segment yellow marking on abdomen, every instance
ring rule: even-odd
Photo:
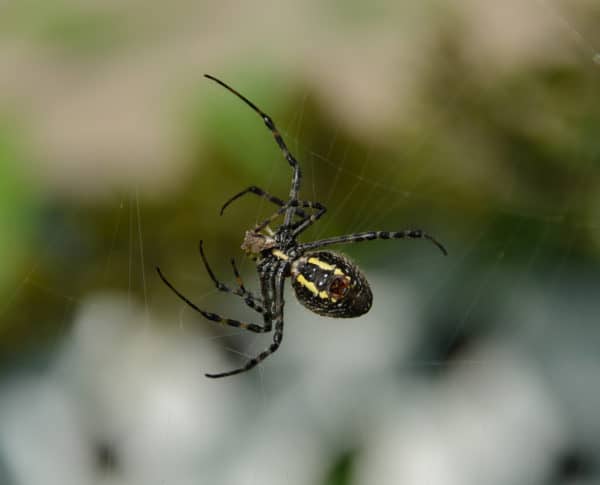
[[[316,286],[313,282],[306,279],[303,274],[299,274],[296,278],[296,281],[309,291],[314,295],[324,300],[330,300],[336,303],[337,299],[330,297],[328,292],[324,290],[323,291],[319,291]]]
[[[272,254],[278,258],[284,260],[288,260],[289,258],[287,255],[280,250],[274,249],[273,251],[272,249]]]
[[[313,264],[324,270],[331,271],[336,269],[336,267],[327,263],[322,261],[316,257],[312,257],[308,259],[308,263]]]
[[[300,273],[296,278],[297,282],[304,287],[309,290],[312,294],[321,298],[322,299],[330,299],[328,291],[319,291],[314,283],[309,281]]]
[[[306,288],[312,293],[316,296],[320,293],[319,292],[314,283],[309,281],[301,274],[299,274],[296,279],[300,285],[304,286]]]

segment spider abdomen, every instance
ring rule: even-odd
[[[308,253],[294,261],[291,270],[292,284],[298,299],[306,308],[322,316],[345,318],[357,317],[369,311],[372,303],[372,292],[364,275],[356,265],[343,255],[327,251]]]

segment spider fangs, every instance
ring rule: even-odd
[[[157,267],[157,272],[165,284],[185,303],[211,321],[257,333],[267,333],[274,329],[272,343],[263,351],[240,367],[231,371],[205,375],[211,378],[227,377],[250,370],[278,349],[283,337],[284,282],[289,276],[298,301],[310,310],[322,316],[347,318],[359,316],[369,311],[372,303],[372,292],[365,277],[355,264],[342,254],[320,249],[328,246],[380,239],[427,239],[438,247],[443,254],[447,254],[445,247],[431,236],[419,229],[409,229],[396,232],[374,231],[357,233],[299,244],[297,237],[325,214],[326,208],[320,203],[298,199],[301,180],[301,171],[298,163],[287,147],[272,119],[252,102],[222,81],[210,75],[204,76],[217,83],[238,97],[261,117],[293,171],[289,199],[285,201],[255,186],[251,186],[230,198],[221,209],[221,214],[234,201],[249,193],[265,199],[279,207],[275,213],[245,234],[242,249],[256,260],[261,296],[257,296],[245,288],[234,260],[231,262],[237,286],[232,288],[217,279],[209,265],[200,241],[200,254],[209,276],[218,289],[241,297],[247,306],[262,315],[262,325],[234,320],[201,309],[172,285]],[[281,216],[283,221],[272,234],[263,234],[265,230]]]

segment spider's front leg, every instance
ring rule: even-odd
[[[296,211],[296,215],[301,215],[302,219],[288,226],[293,230],[293,234],[296,235],[303,231],[307,227],[322,216],[327,210],[325,206],[318,202],[306,201],[294,199],[284,204],[282,207],[268,218],[253,228],[253,232],[259,232],[266,227],[278,217],[286,213],[291,207]],[[318,211],[310,215],[303,212],[300,208],[308,208]]]
[[[285,202],[281,199],[268,193],[256,186],[251,186],[246,189],[233,196],[224,203],[219,214],[223,215],[224,211],[231,203],[244,195],[248,193],[263,197],[281,208],[267,219],[255,227],[253,231],[257,232],[266,227],[278,217],[285,214],[288,208],[295,207],[294,214],[301,219],[291,224],[294,235],[297,235],[317,220],[326,212],[326,208],[321,204],[317,202],[300,201],[296,199]],[[301,208],[309,208],[318,211],[309,215]]]
[[[256,186],[250,186],[237,194],[233,196],[224,203],[220,211],[220,215],[223,215],[225,209],[233,202],[239,198],[247,194],[254,194],[262,198],[266,199],[270,202],[281,207],[285,206],[285,202],[281,199],[277,197],[272,195],[260,188]],[[299,216],[304,218],[307,215],[299,208],[296,213]]]
[[[296,237],[326,213],[327,209],[325,206],[315,201],[310,207],[317,210],[309,216],[304,217],[302,220],[298,221],[291,226],[293,236]],[[293,201],[297,203],[301,203],[301,201]]]
[[[272,118],[251,101],[240,93],[219,79],[211,75],[205,74],[205,77],[217,83],[235,95],[240,99],[260,116],[268,130],[270,131],[282,154],[293,170],[292,183],[289,195],[290,200],[297,200],[301,182],[302,176],[299,164],[288,148],[283,138],[279,132]],[[292,214],[287,213],[285,223],[286,225],[290,223]]]

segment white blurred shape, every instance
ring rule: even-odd
[[[382,416],[380,424],[372,434],[358,468],[357,484],[388,483],[442,485],[497,484],[540,483],[567,439],[561,417],[553,406],[551,398],[529,362],[517,353],[496,347],[487,346],[478,350],[457,365],[439,388],[412,396],[410,405],[401,407],[401,400]]]
[[[159,330],[141,309],[130,305],[125,299],[113,297],[98,297],[85,305],[80,314],[70,347],[62,363],[62,373],[78,390],[78,394],[86,397],[86,414],[94,433],[114,444],[116,452],[121,454],[124,483],[180,483],[188,476],[198,474],[197,465],[214,449],[214,444],[220,442],[224,432],[228,432],[236,398],[234,394],[235,383],[217,385],[203,376],[203,368],[225,366],[214,354],[212,345],[177,329]]]
[[[324,475],[325,462],[324,447],[319,447],[314,435],[296,424],[293,416],[289,416],[289,421],[285,424],[271,420],[261,421],[262,426],[257,426],[256,432],[249,436],[245,436],[248,445],[243,447],[237,455],[235,466],[230,468],[226,483],[233,485],[311,485],[317,483]]]
[[[203,376],[205,366],[223,366],[206,341],[177,329],[164,330],[154,324],[145,311],[122,297],[105,295],[93,298],[83,303],[71,336],[66,342],[55,363],[41,379],[27,378],[18,385],[4,391],[0,409],[1,445],[9,472],[15,476],[19,485],[83,485],[90,483],[140,485],[214,482],[213,469],[207,465],[215,451],[237,426],[235,409],[240,400],[235,392],[241,381],[225,381],[217,385]],[[107,467],[99,453],[107,449],[113,465]]]
[[[91,455],[75,401],[51,380],[33,378],[25,382],[6,386],[2,391],[3,398],[0,402],[0,451],[3,455],[10,474],[18,485],[84,485],[90,482],[89,467],[91,460]]]
[[[288,305],[286,309],[286,319],[289,323],[286,328],[286,339],[285,354],[301,364],[303,370],[312,387],[316,381],[326,385],[345,377],[364,382],[365,375],[378,375],[388,370],[409,353],[419,332],[415,293],[406,285],[380,275],[371,273],[369,277],[374,295],[373,307],[368,314],[359,318],[350,318],[346,319],[321,317],[305,310],[288,297]]]

